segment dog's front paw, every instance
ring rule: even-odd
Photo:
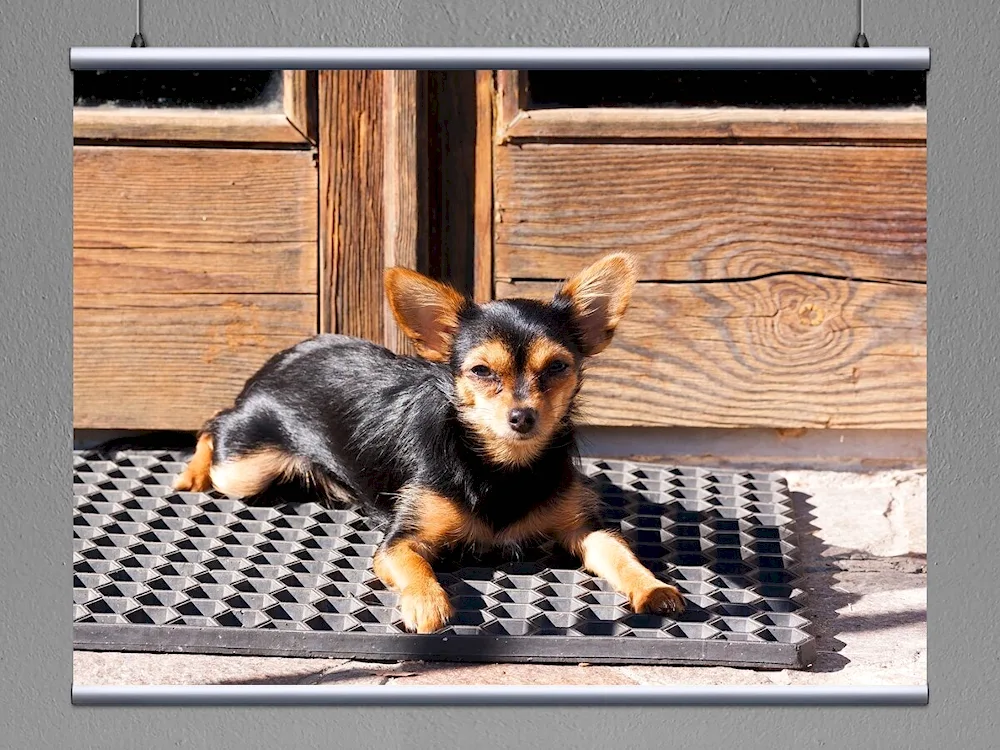
[[[444,626],[453,614],[453,609],[446,594],[439,584],[434,581],[433,585],[426,585],[416,586],[405,589],[401,592],[399,605],[404,624],[408,631],[426,634],[434,632]]]
[[[666,615],[670,616],[680,614],[684,611],[684,602],[681,592],[674,586],[663,583],[659,583],[655,586],[632,593],[629,598],[633,610],[637,613],[645,613]]]

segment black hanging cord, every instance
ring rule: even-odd
[[[136,0],[136,32],[132,40],[131,45],[133,48],[146,46],[146,42],[141,30],[141,22],[142,0]]]
[[[859,30],[854,42],[854,47],[870,47],[869,42],[864,32],[864,0],[858,0],[858,28]]]

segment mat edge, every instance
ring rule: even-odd
[[[350,658],[356,660],[426,661],[460,663],[498,663],[576,664],[584,661],[597,665],[687,666],[713,666],[771,670],[808,670],[817,655],[815,637],[798,644],[729,642],[693,640],[687,643],[677,642],[664,650],[666,643],[657,639],[635,639],[623,653],[609,655],[601,646],[617,651],[623,641],[615,636],[494,636],[406,635],[386,641],[382,636],[362,633],[266,630],[213,628],[161,625],[111,625],[92,623],[76,623],[73,627],[73,650],[316,658]],[[405,650],[399,647],[401,638],[415,646],[438,646],[422,653],[416,649]],[[210,640],[225,633],[242,642],[215,645]],[[563,656],[559,651],[560,646],[581,646],[585,643],[588,648]],[[441,650],[440,644],[451,639],[462,646],[449,652]],[[644,658],[636,651],[656,651],[660,645],[657,656]],[[503,658],[486,645],[502,645]],[[763,657],[756,661],[751,655],[759,653]],[[725,658],[725,651],[732,651],[732,658]],[[271,641],[271,645],[261,645],[262,639]]]

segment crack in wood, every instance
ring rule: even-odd
[[[638,285],[665,285],[712,284],[738,283],[751,282],[771,278],[788,276],[825,279],[842,281],[907,286],[905,285],[927,286],[926,280],[912,279],[898,279],[867,277],[856,277],[818,272],[800,271],[777,271],[751,276],[718,278],[710,279],[661,280],[651,279],[643,279],[638,281]],[[522,283],[562,283],[564,279],[531,277],[526,278],[497,278],[498,282],[515,284]]]

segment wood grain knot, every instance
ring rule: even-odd
[[[775,373],[797,369],[806,372],[818,367],[836,367],[851,361],[862,353],[857,350],[853,326],[844,318],[852,316],[854,291],[850,284],[839,280],[799,275],[788,275],[754,282],[734,284],[729,289],[733,296],[725,304],[734,308],[720,323],[724,324],[719,330],[720,337],[731,340],[739,349],[736,359],[751,371]]]
[[[808,303],[799,308],[799,313],[800,319],[804,325],[813,326],[819,325],[824,319],[824,314],[819,308],[812,304]]]

